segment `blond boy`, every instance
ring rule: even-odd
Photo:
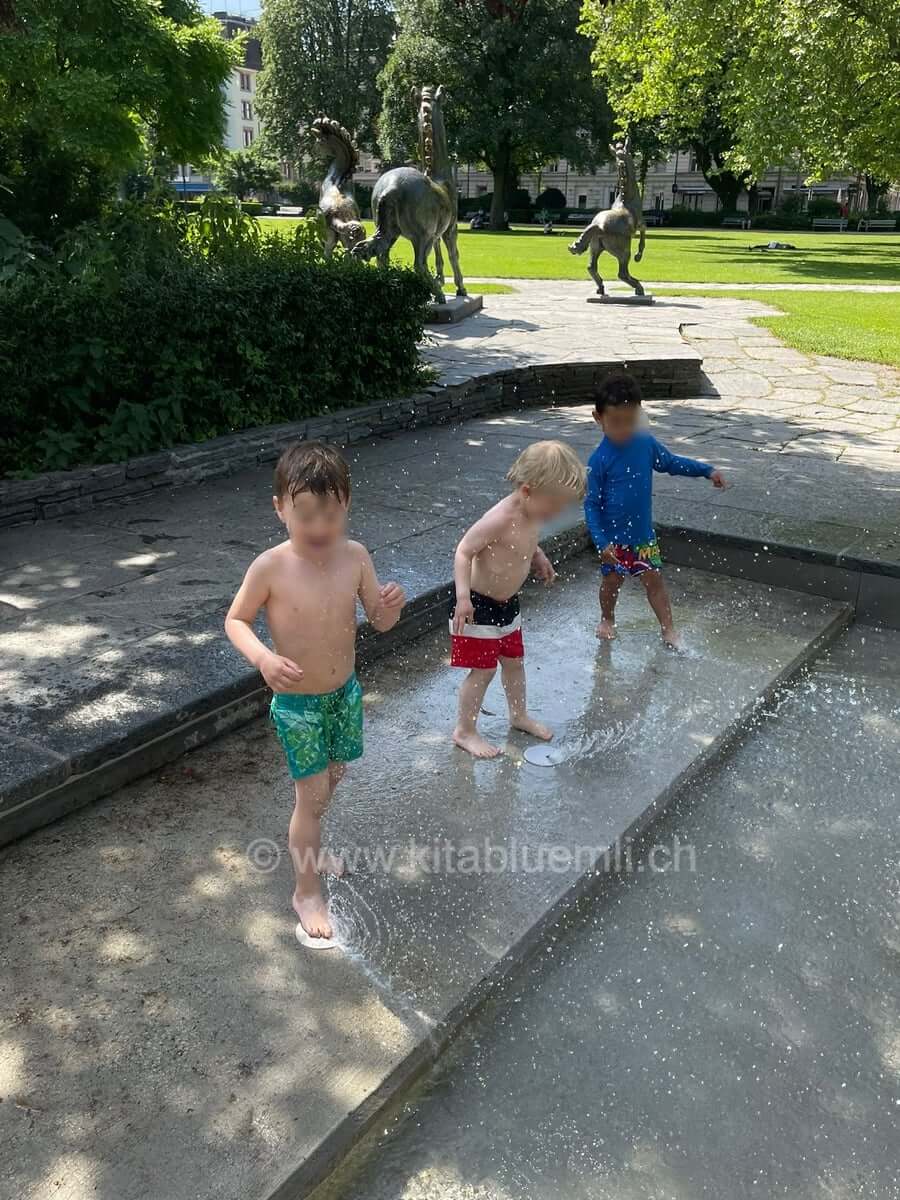
[[[506,476],[513,489],[470,528],[457,546],[454,564],[455,593],[451,605],[452,665],[470,671],[460,687],[458,717],[452,737],[457,746],[478,758],[495,758],[501,751],[478,733],[476,723],[487,688],[499,667],[507,700],[511,727],[547,741],[553,732],[527,712],[519,592],[530,572],[547,585],[552,584],[557,574],[537,542],[543,525],[584,496],[586,472],[575,452],[560,441],[542,441],[528,446],[515,461]]]

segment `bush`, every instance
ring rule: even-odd
[[[543,190],[537,197],[535,201],[535,207],[537,208],[555,212],[559,212],[566,208],[566,198],[560,189],[551,186]]]
[[[712,211],[700,210],[681,205],[673,205],[668,213],[669,219],[668,223],[675,227],[712,227],[721,226],[724,214],[722,211]]]
[[[835,200],[827,198],[814,198],[809,201],[807,208],[807,215],[811,218],[838,218],[841,214],[841,207]]]
[[[285,202],[291,205],[306,208],[317,205],[319,197],[319,190],[318,186],[306,180],[290,181],[283,180],[277,186],[276,190]]]
[[[123,459],[178,443],[199,441],[243,428],[301,419],[330,409],[368,403],[409,390],[421,378],[417,344],[422,334],[428,286],[409,269],[374,270],[343,254],[326,263],[318,255],[318,233],[314,222],[301,222],[295,239],[233,232],[229,249],[227,223],[214,214],[190,218],[191,243],[169,241],[157,255],[146,248],[110,264],[108,246],[75,275],[61,266],[20,273],[0,290],[0,476]]]

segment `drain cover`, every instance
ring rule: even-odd
[[[565,757],[562,751],[558,748],[545,745],[534,745],[527,748],[524,752],[524,760],[531,764],[546,767],[558,765],[564,761]]]

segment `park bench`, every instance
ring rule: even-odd
[[[896,232],[896,222],[894,218],[879,219],[861,218],[858,225],[858,232]]]
[[[846,230],[848,222],[846,218],[818,218],[812,220],[812,226],[813,230],[836,230],[842,232]]]
[[[580,225],[586,225],[590,223],[593,218],[592,213],[586,210],[583,212],[569,215],[567,219],[567,224]]]
[[[664,225],[665,217],[662,211],[656,210],[650,210],[643,213],[643,220],[645,225],[649,227],[657,227]]]
[[[735,227],[744,230],[748,230],[752,227],[749,216],[741,215],[731,215],[723,218],[722,227]]]

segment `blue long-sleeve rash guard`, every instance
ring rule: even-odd
[[[698,477],[710,477],[715,469],[710,464],[674,454],[648,433],[639,432],[625,444],[618,446],[605,437],[589,459],[587,489],[584,505],[586,523],[595,546],[601,550],[611,543],[636,547],[650,542],[655,538],[652,516],[652,472]]]

